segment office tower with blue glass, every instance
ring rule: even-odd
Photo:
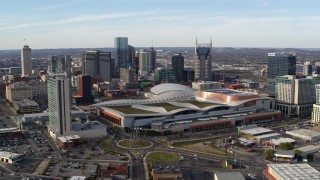
[[[114,39],[114,43],[116,51],[115,62],[115,66],[116,72],[119,72],[120,68],[125,68],[129,66],[129,61],[128,54],[129,56],[128,49],[128,38],[126,37],[115,37]]]

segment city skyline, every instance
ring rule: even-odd
[[[114,47],[114,37],[121,36],[128,37],[132,46],[140,47],[193,47],[197,35],[199,41],[203,42],[208,41],[211,35],[213,42],[213,47],[259,47],[294,48],[319,48],[317,43],[320,39],[318,33],[320,16],[317,9],[320,3],[313,0],[307,2],[295,0],[247,0],[239,2],[235,0],[224,1],[220,0],[183,0],[156,0],[152,1],[142,0],[133,1],[126,0],[101,2],[97,0],[45,1],[32,0],[22,5],[20,1],[14,0],[3,2],[0,8],[0,28],[1,40],[0,49],[19,49],[27,44],[34,49],[53,48],[83,48]]]

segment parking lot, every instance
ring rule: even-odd
[[[70,161],[51,161],[50,165],[48,166],[47,171],[43,174],[50,176],[70,177],[74,175],[81,175],[89,177],[91,176],[95,176],[97,168],[97,165],[93,163],[88,162]]]
[[[17,172],[21,172],[32,173],[37,165],[44,157],[49,159],[56,156],[54,151],[51,147],[43,137],[41,133],[35,131],[33,132],[24,132],[22,137],[17,138],[7,137],[0,137],[0,151],[4,151],[22,154],[24,158],[22,158],[13,164],[6,164],[6,167],[12,170]]]

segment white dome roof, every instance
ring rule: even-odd
[[[166,92],[175,91],[194,91],[193,89],[184,85],[177,84],[173,83],[163,83],[165,84],[161,84],[156,86],[150,89],[152,90],[149,90],[153,93],[158,95]]]

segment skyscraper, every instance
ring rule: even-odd
[[[111,52],[91,51],[85,51],[82,55],[82,74],[88,74],[94,76],[101,76],[102,80],[105,81],[111,81],[112,74],[111,73]]]
[[[115,48],[116,48],[115,65],[116,72],[119,72],[119,69],[124,67],[128,67],[129,66],[128,49],[128,38],[126,37],[115,37],[114,42]]]
[[[134,68],[136,64],[136,60],[135,49],[133,46],[129,45],[128,46],[128,60],[129,64],[127,68],[129,67]]]
[[[308,76],[305,78],[296,78],[296,76],[290,75],[286,75],[284,76],[278,76],[276,80],[275,93],[276,105],[276,109],[282,111],[283,116],[289,117],[293,115],[300,117],[310,117],[312,108],[312,104],[316,103],[315,95],[316,97],[316,84],[320,83],[320,76]]]
[[[183,81],[184,65],[184,58],[181,53],[177,54],[176,53],[173,57],[172,55],[172,68],[173,68],[175,72],[176,80],[177,83],[181,83]]]
[[[316,102],[317,103],[313,104],[312,117],[312,122],[315,123],[319,123],[320,121],[320,84],[316,84],[315,86],[316,96]]]
[[[296,57],[294,53],[289,53],[280,52],[276,53],[268,53],[267,66],[268,64],[267,71],[267,78],[271,78],[274,79],[278,76],[291,75],[296,75]]]
[[[21,62],[22,72],[22,76],[28,76],[32,75],[32,68],[31,51],[31,47],[30,49],[28,45],[25,45],[21,51]]]
[[[91,82],[91,75],[80,75],[76,78],[78,78],[78,84],[76,96],[72,97],[75,99],[75,103],[76,105],[81,104],[93,104],[94,100],[94,98],[92,95],[91,91],[92,87]]]
[[[212,78],[212,42],[210,39],[210,43],[198,43],[196,40],[195,47],[195,80],[202,80],[206,81],[207,80],[211,80]]]
[[[72,59],[70,55],[53,55],[49,57],[50,65],[49,72],[54,74],[67,73],[67,76],[70,80],[71,76],[71,67]]]
[[[303,68],[304,77],[305,76],[311,76],[312,74],[312,64],[309,62],[305,62]]]
[[[277,76],[292,75],[296,75],[296,57],[294,53],[290,53],[279,52],[275,53],[268,53],[267,66],[268,64],[267,71],[267,79],[268,89],[273,92],[275,91],[275,83]]]
[[[156,52],[153,47],[150,48],[151,58],[151,66],[153,72],[156,68]]]
[[[154,57],[152,51],[148,50],[143,50],[143,49],[138,52],[139,66],[139,75],[142,76],[149,76],[154,71],[153,66],[154,66],[153,61],[154,60],[153,57]]]
[[[50,135],[53,137],[57,137],[67,135],[71,130],[71,114],[70,109],[71,105],[70,98],[70,80],[66,76],[61,74],[58,74],[53,76],[48,79],[48,99],[49,121],[49,127],[48,127]]]

